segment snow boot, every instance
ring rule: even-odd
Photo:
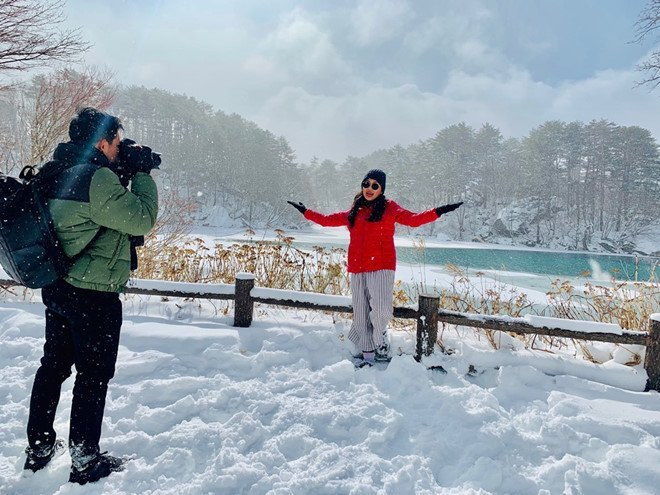
[[[369,352],[365,352],[363,351],[362,355],[362,359],[357,363],[355,364],[356,368],[370,367],[374,365],[375,363],[375,354],[373,351]]]
[[[390,350],[389,344],[386,342],[375,350],[375,361],[380,362],[387,362],[391,361]]]
[[[72,464],[69,480],[72,483],[77,483],[81,485],[94,482],[108,476],[113,472],[118,472],[123,470],[125,461],[124,459],[111,456],[106,451],[97,455],[89,461],[80,469]]]
[[[42,449],[33,449],[29,447],[25,448],[26,455],[27,453],[24,469],[36,472],[45,467],[51,460],[64,452],[65,446],[64,442],[58,438],[53,445]]]

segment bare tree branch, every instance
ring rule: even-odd
[[[59,30],[58,25],[64,22],[65,18],[62,12],[64,0],[47,1],[43,2],[38,0],[0,0],[0,72],[11,71],[21,71],[55,61],[64,61],[76,59],[80,54],[88,49],[89,45],[80,39],[79,30]]]
[[[647,36],[660,26],[660,0],[650,0],[648,4],[640,15],[635,25],[636,37],[633,41],[638,43],[643,41]]]
[[[660,0],[649,0],[649,2],[641,14],[635,25],[636,33],[635,42],[640,43],[644,40],[660,27]],[[652,90],[660,85],[660,50],[656,49],[649,57],[637,66],[637,70],[646,74],[645,78],[637,83],[637,85],[650,85]],[[657,35],[653,41],[657,41],[659,37]]]
[[[27,133],[21,117],[21,111],[24,101],[23,94],[25,87],[25,83],[19,83],[3,89],[0,92],[0,173],[7,175],[13,174],[17,175],[25,160],[29,154]]]
[[[115,98],[115,90],[109,85],[113,74],[108,71],[101,71],[95,68],[86,68],[81,72],[68,69],[60,69],[46,76],[38,76],[33,79],[32,92],[33,106],[30,110],[31,114],[28,118],[31,149],[30,163],[40,163],[49,157],[56,144],[66,138],[69,123],[81,107],[92,106],[101,110],[109,108]]]
[[[638,85],[650,85],[652,90],[660,85],[660,50],[652,54],[648,59],[637,65],[637,69],[648,74],[646,78],[638,83]]]

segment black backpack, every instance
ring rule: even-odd
[[[66,256],[58,239],[47,204],[46,191],[51,181],[69,166],[63,162],[56,162],[44,172],[35,173],[35,167],[31,166],[25,167],[21,172],[18,179],[0,174],[0,264],[6,273],[15,281],[29,288],[40,288],[49,285],[67,274],[73,259]]]

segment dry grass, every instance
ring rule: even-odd
[[[173,241],[161,236],[153,235],[146,240],[145,248],[140,250],[138,271],[134,274],[138,278],[207,283],[234,283],[236,273],[243,272],[253,273],[256,278],[255,282],[257,286],[332,294],[349,294],[349,282],[343,250],[315,247],[310,251],[301,250],[292,245],[293,239],[280,230],[276,241],[262,241],[239,243],[226,246],[219,243],[209,248],[202,239],[197,238],[180,242]]]
[[[348,295],[350,290],[344,249],[315,247],[310,250],[303,250],[293,246],[293,239],[280,230],[276,241],[245,242],[228,245],[218,244],[209,248],[202,239],[187,240],[179,230],[165,232],[162,228],[148,238],[145,247],[140,251],[138,278],[193,282],[220,283],[234,283],[236,272],[249,272],[255,274],[257,286],[331,294]],[[535,307],[524,292],[488,278],[480,272],[471,277],[455,265],[447,265],[453,279],[447,288],[428,287],[424,279],[415,287],[396,281],[394,291],[394,304],[400,306],[416,304],[417,294],[422,291],[439,294],[442,309],[479,314],[519,316],[530,313],[566,318],[619,324],[623,329],[648,331],[650,313],[660,311],[660,286],[654,279],[645,283],[611,282],[611,286],[586,283],[584,290],[578,290],[566,281],[556,280],[547,294],[550,304],[544,308]],[[567,347],[572,342],[554,337],[510,334],[528,348],[540,349],[551,352]],[[488,329],[476,329],[477,337],[486,339],[493,348],[501,347],[501,333]],[[392,324],[393,329],[414,331],[414,322],[395,319]],[[585,342],[573,341],[573,345],[587,358],[596,361]],[[633,351],[630,364],[638,363],[641,357]],[[443,348],[442,333],[438,343]]]
[[[439,290],[441,308],[457,311],[493,315],[506,315],[517,317],[527,313],[550,316],[560,318],[618,324],[623,329],[649,332],[651,314],[660,311],[660,284],[652,278],[647,282],[623,282],[612,279],[609,285],[587,282],[582,290],[578,290],[567,281],[555,280],[547,294],[549,305],[544,308],[535,307],[528,299],[527,295],[516,288],[508,288],[498,282],[486,281],[481,273],[477,273],[477,284],[456,266],[446,266],[454,276],[450,288]],[[599,362],[590,349],[589,343],[579,340],[537,335],[523,335],[511,333],[510,335],[523,343],[524,347],[553,352],[567,347],[571,344],[592,362]],[[477,329],[477,337],[484,336],[493,348],[499,349],[501,332],[485,329]],[[641,362],[639,351],[617,344],[613,347],[624,347],[630,354],[630,358],[626,364],[635,365]]]
[[[551,304],[549,309],[553,317],[587,320],[609,323],[616,323],[624,329],[633,330],[649,331],[650,315],[660,309],[660,284],[653,280],[646,282],[622,282],[612,279],[609,286],[594,284],[588,281],[581,292],[566,281],[555,280],[552,284],[552,290],[547,293]]]
[[[623,282],[612,279],[609,286],[594,284],[588,281],[581,292],[566,281],[555,280],[552,284],[552,289],[547,293],[550,304],[548,311],[551,316],[562,318],[594,321],[608,323],[617,323],[622,329],[650,332],[650,315],[660,311],[660,284],[652,278],[647,282]],[[600,361],[593,355],[587,342],[573,339],[573,344],[580,349],[585,357],[593,362]],[[641,363],[641,356],[638,352],[620,344],[615,344],[619,347],[625,348],[630,354],[630,360],[625,364],[634,365]]]

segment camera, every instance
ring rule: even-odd
[[[140,171],[148,173],[151,169],[158,168],[162,162],[160,153],[155,152],[149,147],[144,145],[140,145],[131,139],[125,138],[120,143],[117,161],[120,167],[127,170]]]

